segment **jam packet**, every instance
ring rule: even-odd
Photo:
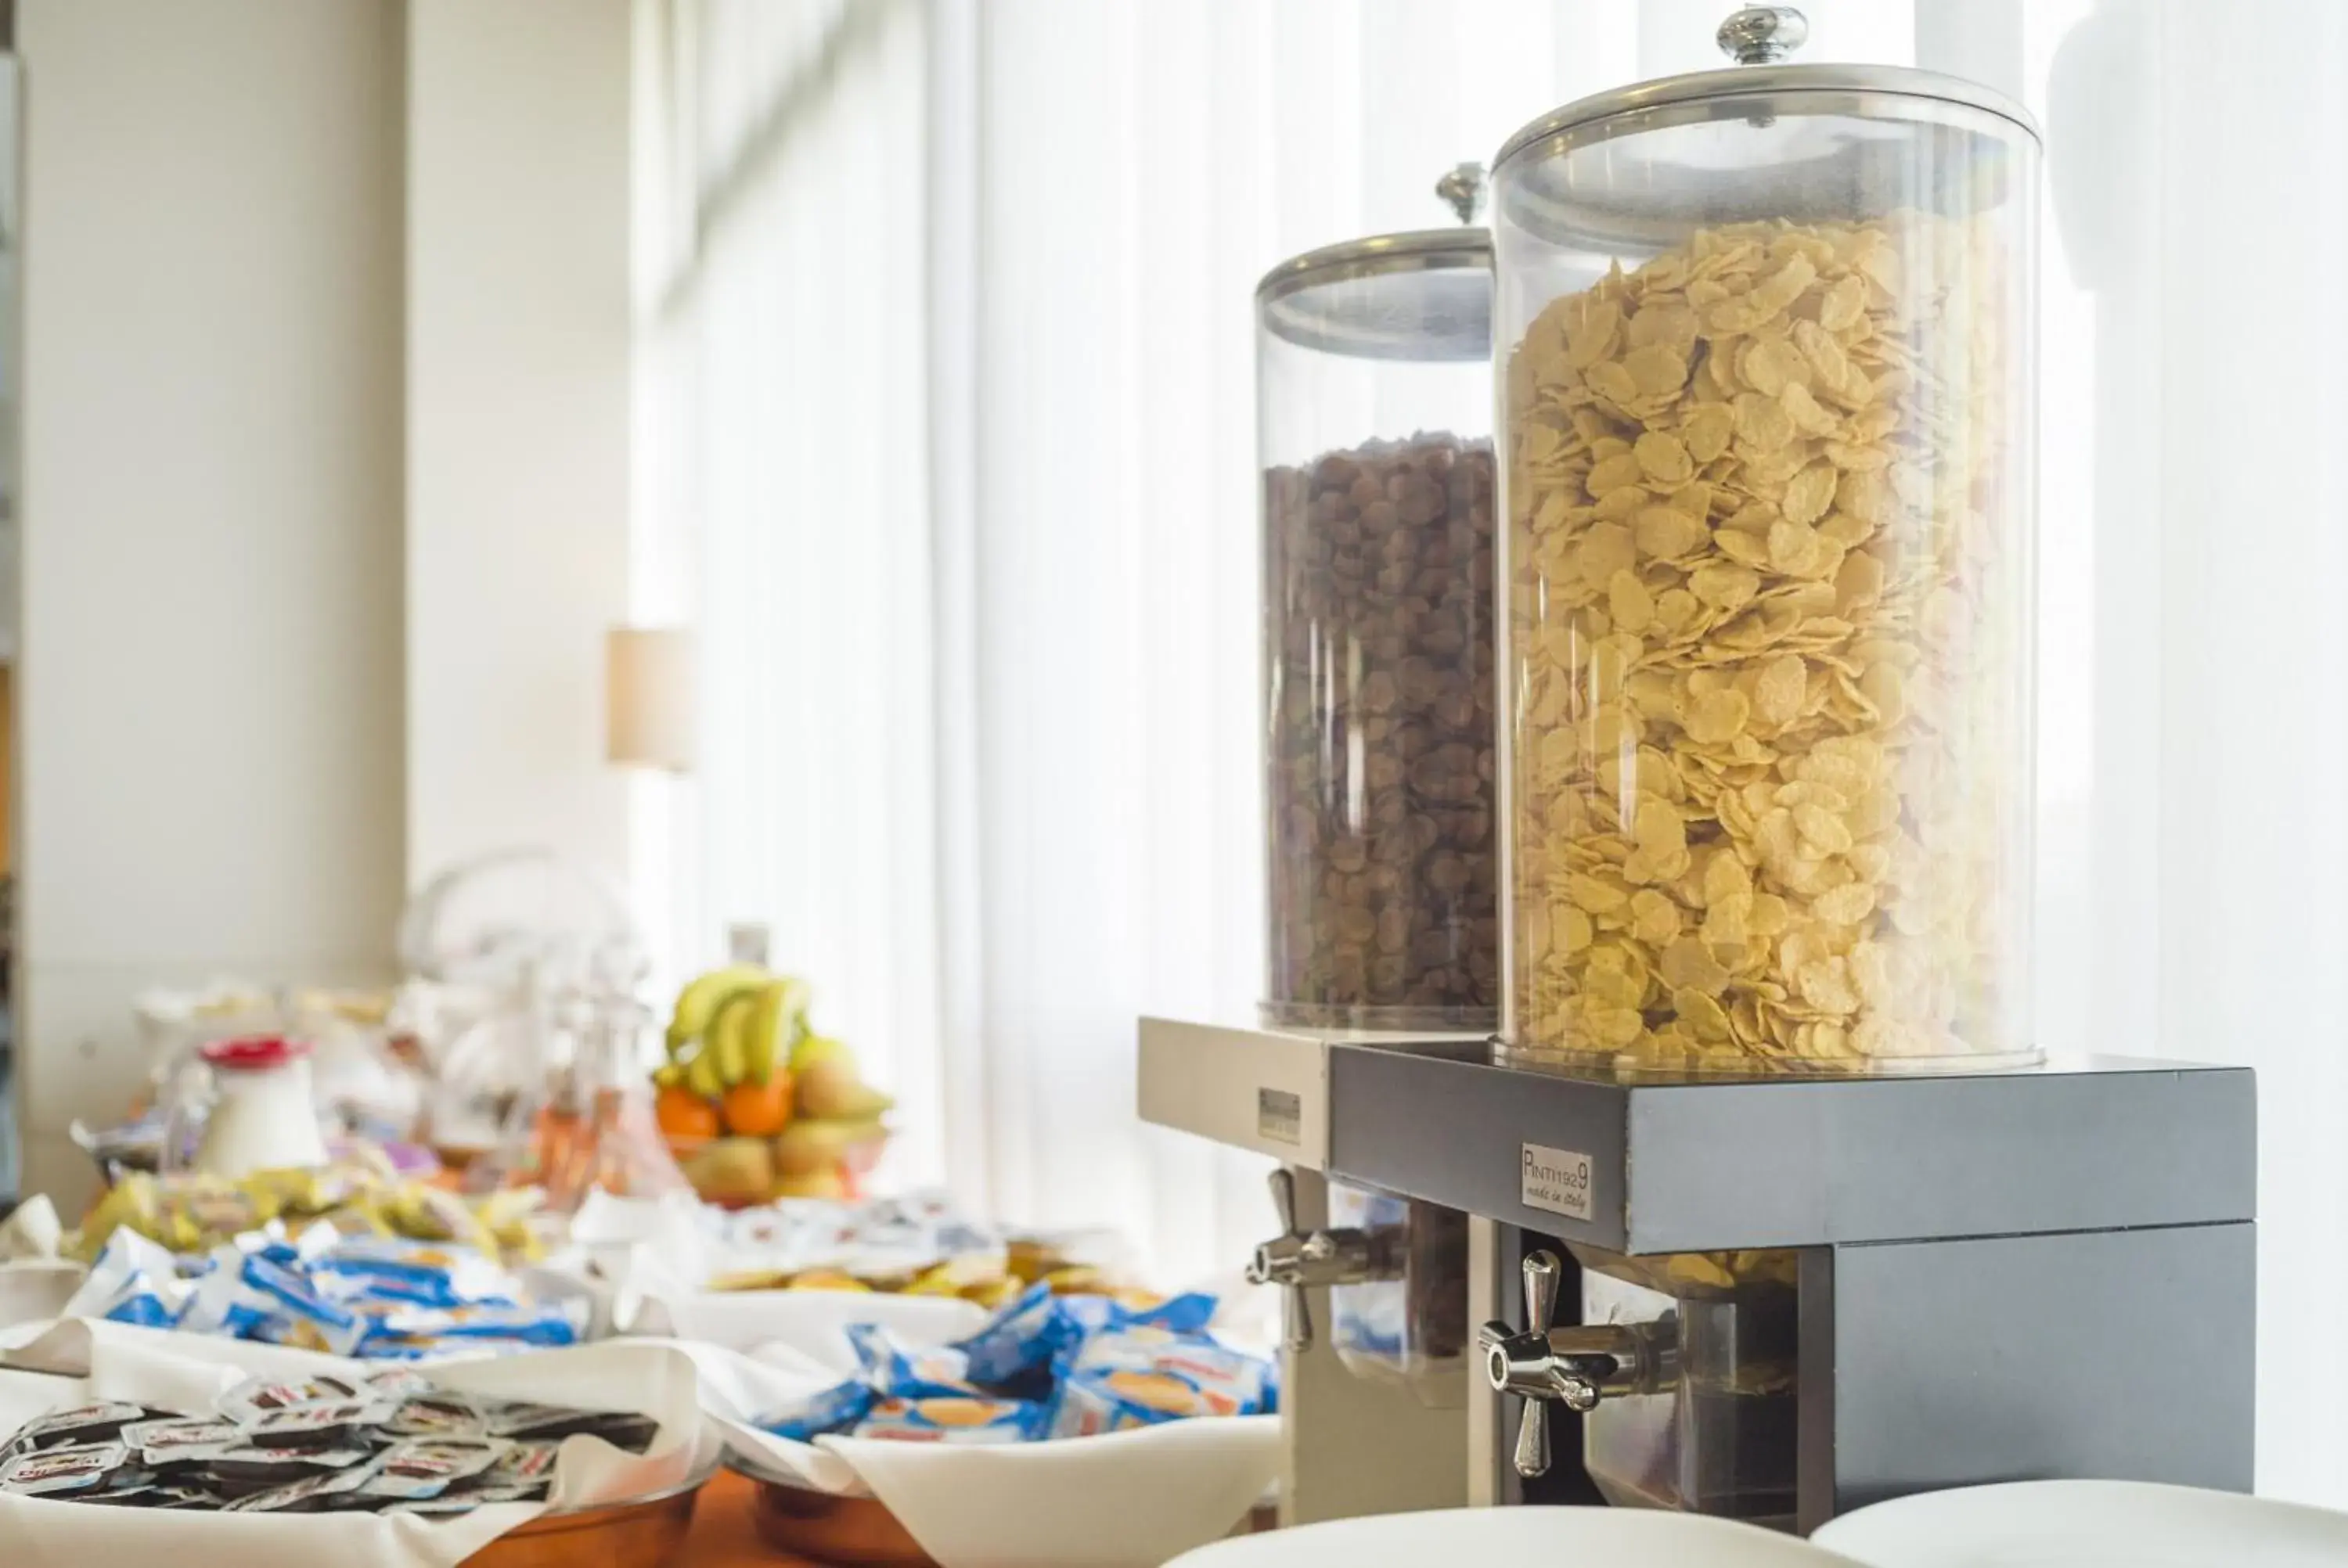
[[[129,1463],[128,1450],[120,1442],[97,1442],[62,1446],[20,1454],[0,1466],[0,1494],[27,1496],[62,1496],[94,1492],[104,1489],[107,1482]]]
[[[217,1419],[170,1418],[138,1421],[122,1427],[118,1437],[140,1463],[155,1469],[199,1462],[245,1445],[245,1433],[233,1422]]]
[[[496,1456],[489,1467],[479,1478],[481,1489],[542,1487],[551,1482],[560,1452],[560,1443],[552,1441],[514,1441]]]
[[[513,1445],[502,1439],[407,1439],[389,1449],[358,1489],[371,1496],[412,1501],[440,1496],[451,1484],[487,1472]]]
[[[438,1391],[407,1397],[382,1424],[384,1432],[397,1437],[462,1437],[489,1435],[485,1415],[479,1405],[458,1393]]]
[[[61,1446],[85,1447],[115,1439],[126,1425],[170,1414],[129,1402],[105,1401],[50,1412],[26,1424],[9,1440],[10,1451],[25,1451]]]
[[[573,1435],[593,1436],[626,1451],[640,1453],[648,1448],[657,1432],[657,1422],[649,1417],[625,1412],[594,1411],[520,1402],[499,1401],[485,1408],[485,1426],[493,1437],[557,1441]]]
[[[223,1416],[232,1420],[248,1421],[280,1410],[362,1401],[376,1395],[370,1384],[364,1378],[320,1376],[298,1380],[249,1379],[233,1387],[220,1396],[215,1404]]]
[[[289,1482],[243,1495],[221,1505],[221,1512],[312,1512],[365,1504],[364,1489],[374,1474],[375,1467],[372,1462],[338,1471],[314,1473]]]

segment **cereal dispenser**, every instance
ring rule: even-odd
[[[1497,1033],[1444,1039],[1406,1009],[1375,1040],[1296,1033],[1294,1007],[1339,1028],[1408,995],[1416,913],[1381,948],[1393,897],[1459,841],[1376,819],[1378,791],[1368,726],[1426,723],[1367,687],[1384,643],[1346,551],[1395,530],[1408,474],[1394,487],[1327,424],[1285,442],[1266,366],[1268,779],[1276,907],[1263,1030],[1142,1025],[1144,1115],[1283,1157],[1301,1181],[1257,1275],[1330,1296],[1349,1349],[1407,1364],[1392,1304],[1347,1293],[1412,1251],[1395,1225],[1422,1214],[1464,1227],[1473,1365],[1457,1448],[1469,1501],[1630,1506],[1705,1512],[1804,1532],[1849,1510],[1919,1491],[2038,1478],[2098,1478],[2248,1490],[2254,1420],[2256,1083],[2244,1068],[2043,1052],[2031,1010],[2034,238],[2040,147],[2026,113],[1980,86],[1901,67],[1793,64],[1799,13],[1751,5],[1719,30],[1733,67],[1639,84],[1560,108],[1511,138],[1491,166],[1498,522],[1493,534]],[[1299,1430],[1298,1471],[1413,1429],[1392,1403]],[[1330,810],[1357,776],[1371,830],[1359,871]],[[1434,815],[1424,792],[1388,813]]]
[[[1567,107],[1518,133],[1496,164],[1497,373],[1505,454],[1502,785],[1510,905],[1504,1051],[1520,1065],[1593,1064],[1645,1073],[1888,1071],[2013,1065],[2034,1059],[2030,1001],[2034,269],[2039,142],[2024,112],[1975,85],[1907,70],[1783,64],[1799,32],[1783,8],[1752,7],[1722,32],[1740,67],[1652,82]]]
[[[1489,388],[1491,272],[1488,232],[1465,227],[1372,237],[1309,252],[1272,270],[1257,288],[1260,455],[1262,462],[1263,769],[1267,856],[1265,1027],[1488,1030],[1498,1003],[1492,645],[1494,482]],[[1480,170],[1467,165],[1442,184],[1465,225],[1480,196]]]
[[[1396,1049],[1485,1050],[1499,1002],[1492,594],[1496,504],[1490,387],[1490,247],[1480,225],[1481,168],[1462,164],[1437,185],[1459,226],[1366,238],[1314,251],[1273,267],[1256,290],[1261,497],[1263,768],[1268,903],[1264,989],[1253,1029],[1150,1019],[1140,1022],[1140,1104],[1143,1117],[1277,1158],[1272,1186],[1281,1234],[1255,1249],[1249,1274],[1283,1295],[1284,1522],[1446,1505],[1466,1495],[1464,1412],[1471,1368],[1465,1215],[1365,1185],[1327,1181],[1328,1054],[1338,1039]]]
[[[1700,1512],[1805,1531],[1849,1508],[1917,1490],[2053,1475],[2249,1486],[2256,1097],[2246,1070],[2107,1058],[2043,1063],[2030,1013],[2034,236],[2040,153],[2028,116],[1983,87],[1906,68],[1787,64],[1799,14],[1756,5],[1720,30],[1735,68],[1645,83],[1563,108],[1517,134],[1494,161],[1495,354],[1504,523],[1498,547],[1505,999],[1489,1059],[1335,1049],[1330,1060],[1331,1174],[1469,1214],[1484,1393],[1470,1420],[1473,1486],[1486,1501],[1578,1501]]]

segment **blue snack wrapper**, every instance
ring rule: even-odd
[[[158,1244],[126,1228],[118,1228],[108,1238],[88,1273],[61,1313],[63,1317],[93,1317],[168,1329],[178,1325],[190,1292],[179,1278],[174,1255]]]
[[[1262,1413],[1273,1408],[1275,1398],[1270,1365],[1202,1335],[1175,1333],[1161,1327],[1140,1326],[1099,1334],[1087,1341],[1074,1359],[1064,1382],[1053,1426],[1054,1436],[1083,1436],[1193,1416],[1232,1416]]]
[[[227,1245],[213,1252],[213,1267],[197,1280],[178,1326],[184,1329],[271,1343],[340,1356],[350,1356],[366,1335],[367,1322],[346,1307],[326,1298],[293,1268],[268,1255],[267,1248],[247,1254]]]
[[[552,1306],[534,1307],[487,1304],[432,1308],[401,1303],[366,1310],[370,1322],[366,1337],[412,1341],[429,1338],[454,1341],[493,1339],[541,1347],[571,1345],[577,1341],[581,1327],[572,1312]]]
[[[859,1438],[959,1444],[1018,1443],[1045,1437],[1050,1423],[1050,1408],[1036,1403],[970,1395],[947,1395],[915,1399],[878,1400],[850,1434]]]
[[[1159,1328],[1179,1334],[1204,1333],[1218,1307],[1215,1296],[1194,1291],[1169,1298],[1151,1306],[1134,1307],[1112,1296],[1083,1295],[1060,1297],[1066,1310],[1080,1327],[1084,1337],[1132,1327]]]
[[[809,1399],[798,1409],[776,1414],[758,1423],[767,1431],[789,1440],[806,1442],[819,1435],[848,1430],[871,1411],[877,1398],[870,1387],[861,1380],[851,1380]]]
[[[850,1325],[844,1331],[858,1358],[864,1382],[880,1397],[901,1399],[982,1395],[983,1391],[970,1379],[968,1356],[957,1348],[947,1347],[917,1353],[900,1346],[888,1330],[875,1324]]]
[[[853,1379],[759,1424],[778,1435],[803,1440],[826,1433],[941,1443],[1001,1443],[1099,1434],[1190,1417],[1254,1414],[1276,1408],[1275,1372],[1268,1361],[1226,1347],[1204,1331],[1218,1305],[1212,1296],[1199,1292],[1146,1304],[1109,1295],[1059,1296],[1039,1281],[960,1343],[933,1349],[910,1350],[880,1326],[861,1323],[845,1329],[859,1367]]]
[[[313,1262],[311,1270],[322,1286],[347,1299],[358,1296],[437,1307],[515,1304],[509,1276],[492,1261],[475,1253],[441,1245],[388,1237],[364,1236],[338,1242]]]
[[[1035,1368],[1052,1365],[1063,1353],[1073,1349],[1085,1335],[1084,1324],[1045,1282],[1038,1282],[998,1312],[990,1322],[956,1347],[964,1355],[968,1378],[979,1384],[1004,1384]]]

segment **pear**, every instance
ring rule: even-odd
[[[819,1120],[858,1122],[873,1120],[893,1106],[893,1099],[860,1081],[853,1060],[843,1056],[819,1060],[804,1069],[794,1069],[798,1109],[803,1116]]]
[[[774,1161],[766,1139],[728,1137],[712,1140],[684,1161],[681,1168],[695,1191],[705,1201],[730,1206],[752,1205],[765,1201],[775,1181]]]
[[[777,1198],[801,1198],[844,1199],[850,1195],[847,1181],[840,1172],[835,1168],[804,1175],[781,1177],[773,1184],[770,1196]]]
[[[836,1167],[850,1151],[864,1142],[885,1135],[878,1122],[872,1120],[829,1121],[800,1118],[771,1140],[775,1169],[785,1177],[811,1175]]]
[[[845,1061],[851,1077],[857,1076],[858,1071],[854,1056],[848,1046],[837,1038],[817,1034],[810,1031],[803,1034],[792,1044],[788,1064],[794,1076],[822,1061]]]

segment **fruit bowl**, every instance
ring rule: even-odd
[[[881,1155],[894,1130],[877,1123],[835,1159],[813,1169],[785,1174],[776,1158],[776,1140],[723,1135],[716,1137],[668,1137],[668,1149],[703,1202],[731,1209],[755,1207],[780,1198],[857,1199],[864,1196],[863,1184]]]
[[[806,1017],[810,990],[803,981],[738,964],[702,975],[680,991],[667,1033],[667,1058],[654,1072],[656,1118],[678,1164],[703,1201],[735,1209],[781,1199],[855,1197],[891,1134],[882,1119],[894,1102],[863,1081],[853,1053],[841,1040],[812,1030]]]

